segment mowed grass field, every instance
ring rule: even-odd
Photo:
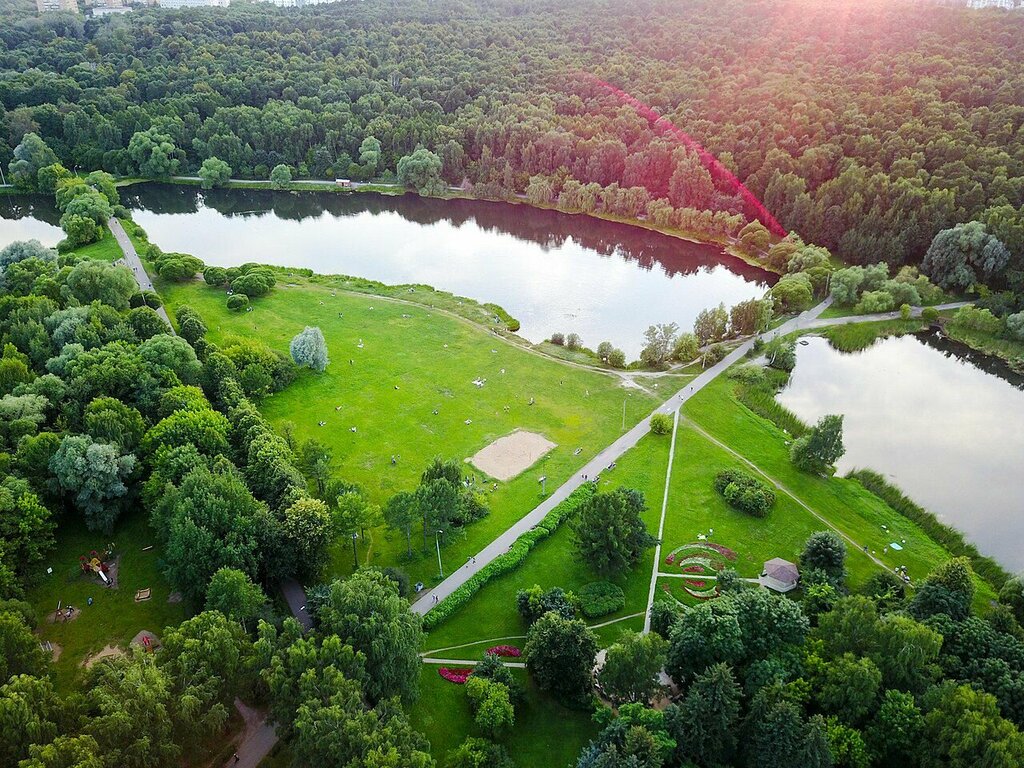
[[[951,557],[948,551],[858,483],[841,477],[825,478],[796,470],[789,458],[788,436],[773,424],[747,410],[733,395],[733,382],[722,376],[689,400],[683,408],[686,418],[713,438],[711,456],[716,464],[702,480],[687,478],[687,469],[673,475],[673,483],[683,483],[679,494],[673,489],[669,499],[692,498],[694,509],[718,509],[717,519],[727,514],[741,526],[735,532],[695,518],[697,532],[706,524],[715,528],[714,540],[742,553],[745,548],[739,539],[747,539],[746,548],[756,555],[748,562],[738,559],[740,575],[753,576],[760,565],[759,560],[777,556],[795,560],[808,533],[827,527],[791,497],[807,505],[855,542],[847,545],[851,588],[857,588],[879,567],[861,550],[864,545],[890,570],[904,564],[914,582],[919,582],[937,566]],[[784,487],[776,490],[777,506],[767,520],[747,519],[727,507],[710,485],[719,468],[736,467],[757,475],[736,453]],[[977,579],[976,606],[983,609],[996,596],[991,586]],[[903,551],[885,550],[892,542],[901,543]],[[666,542],[671,541],[676,529],[666,526]],[[676,469],[685,455],[677,444]],[[679,543],[692,532],[681,530]],[[735,536],[738,541],[730,542],[726,536]]]
[[[261,410],[279,431],[290,421],[298,442],[313,438],[332,449],[337,476],[360,484],[374,502],[383,505],[396,491],[414,489],[426,464],[435,456],[464,460],[497,439],[519,428],[540,433],[557,446],[534,466],[509,482],[497,482],[466,465],[486,487],[490,516],[468,527],[464,538],[450,542],[441,550],[447,572],[461,564],[541,500],[539,478],[544,474],[550,491],[621,434],[624,408],[627,429],[649,413],[660,400],[654,393],[623,386],[618,376],[573,367],[513,345],[476,324],[426,306],[336,290],[329,280],[296,278],[293,285],[279,284],[270,295],[254,301],[255,311],[237,314],[226,309],[224,292],[196,283],[157,285],[170,311],[183,303],[196,307],[209,328],[208,338],[217,343],[232,335],[255,336],[274,349],[287,352],[290,339],[307,325],[322,328],[332,361],[323,375],[305,371],[287,389],[263,400]],[[403,565],[414,581],[432,582],[438,575],[432,540],[427,542],[426,553],[407,563],[405,537],[379,528],[357,543],[360,564]],[[336,543],[331,575],[344,575],[352,570],[351,541]],[[424,541],[414,539],[414,549],[421,550]],[[472,381],[487,380],[481,388]]]
[[[481,641],[476,645],[435,655],[446,658],[478,658],[495,637],[522,638],[528,629],[516,610],[516,593],[537,584],[546,589],[557,586],[575,592],[588,583],[601,580],[576,554],[570,524],[564,524],[550,537],[542,541],[534,548],[523,566],[490,582],[467,604],[429,634],[424,647],[429,651],[455,645]],[[661,509],[670,437],[650,434],[616,463],[616,469],[601,474],[600,490],[606,492],[624,486],[644,492],[648,507],[643,517],[649,531],[656,533]],[[587,624],[601,624],[645,611],[653,562],[653,550],[649,550],[636,569],[624,577],[613,581],[623,589],[626,599],[624,608],[616,613],[591,620]],[[642,627],[643,619],[619,621],[597,631],[603,642],[612,642],[624,628],[635,629]],[[521,639],[511,644],[522,645]]]
[[[664,561],[674,549],[697,541],[700,535],[735,552],[735,560],[711,557],[735,568],[741,577],[757,578],[765,561],[777,556],[797,562],[806,539],[816,531],[833,529],[849,535],[858,546],[848,543],[849,586],[856,591],[880,568],[861,548],[864,544],[890,569],[903,564],[917,582],[950,556],[947,551],[857,483],[843,478],[820,478],[797,471],[789,461],[786,436],[771,423],[751,413],[732,396],[733,383],[723,378],[700,395],[700,405],[688,404],[678,432],[667,503],[660,573],[683,574],[679,567]],[[430,633],[424,647],[432,652],[460,645],[465,647],[430,654],[447,658],[474,658],[504,637],[520,641],[527,631],[515,608],[515,593],[534,584],[575,590],[598,578],[576,555],[569,526],[565,526],[535,548],[524,566],[489,583],[466,605]],[[623,485],[644,491],[649,507],[643,518],[651,532],[656,534],[662,502],[670,438],[650,435],[619,461],[615,471],[602,473],[602,491]],[[714,476],[723,469],[740,469],[769,482],[745,461],[716,442],[717,438],[764,470],[794,495],[776,487],[777,502],[769,515],[761,520],[732,509],[714,489]],[[618,581],[627,598],[624,610],[589,623],[599,624],[645,610],[653,557],[653,550],[632,573]],[[685,579],[668,576],[659,578],[655,599],[673,598],[689,605],[698,602],[682,590]],[[597,630],[603,645],[614,641],[622,629],[638,629],[643,619],[628,619]],[[994,596],[990,587],[979,580],[978,607]],[[905,547],[902,551],[883,551],[893,540]],[[824,518],[824,522],[800,503],[798,499]],[[685,555],[708,553],[688,549]]]

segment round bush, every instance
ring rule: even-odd
[[[622,589],[613,583],[601,581],[589,583],[580,589],[578,596],[580,603],[580,609],[584,616],[591,619],[607,615],[622,609],[625,604],[625,597]]]
[[[673,422],[672,417],[666,414],[659,413],[651,416],[650,426],[651,432],[657,435],[666,435],[671,433]]]
[[[922,310],[921,317],[925,322],[933,323],[939,318],[939,311],[934,307],[927,307]]]
[[[250,303],[248,296],[240,293],[236,293],[229,296],[226,303],[228,310],[240,311],[248,307]]]
[[[714,487],[732,507],[755,517],[763,518],[767,515],[775,502],[775,493],[770,487],[753,477],[737,470],[723,470],[717,474],[714,483]]]

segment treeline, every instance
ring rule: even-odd
[[[140,292],[129,269],[54,251],[30,240],[0,249],[0,526],[0,711],[5,712],[0,764],[36,768],[56,765],[169,766],[206,749],[227,729],[236,696],[268,704],[279,731],[301,759],[319,765],[329,758],[352,764],[381,749],[403,765],[431,766],[427,742],[411,729],[402,708],[417,698],[420,667],[421,622],[400,595],[404,579],[369,569],[325,588],[317,613],[319,632],[304,636],[297,622],[277,616],[263,589],[293,575],[311,581],[321,574],[335,535],[378,523],[360,489],[333,476],[329,454],[314,444],[296,445],[273,431],[254,404],[294,380],[296,363],[255,340],[231,338],[211,343],[201,316],[186,305],[176,311],[177,335],[157,312],[159,296]],[[40,618],[24,598],[41,577],[54,547],[56,528],[75,516],[98,535],[112,535],[123,515],[145,514],[161,547],[164,576],[197,616],[161,632],[162,646],[155,656],[137,647],[88,671],[83,690],[65,696],[55,689],[48,655],[32,632]],[[89,183],[72,198],[110,207],[108,199]],[[341,717],[347,727],[324,738],[325,725]],[[102,174],[91,183],[104,187]]]
[[[831,531],[811,535],[800,557],[802,603],[747,584],[729,567],[717,573],[718,597],[688,608],[669,599],[654,603],[651,636],[626,632],[609,649],[596,677],[602,693],[618,710],[600,709],[594,718],[605,727],[577,759],[576,768],[599,768],[610,765],[643,765],[655,768],[735,766],[770,768],[781,765],[858,767],[900,765],[917,767],[990,765],[1010,768],[1024,760],[1024,735],[1020,734],[1022,670],[1021,592],[1018,580],[1004,588],[1006,605],[996,606],[984,619],[971,614],[974,586],[968,560],[959,557],[942,564],[910,593],[899,576],[879,570],[857,595],[847,593],[844,542]],[[593,661],[594,636],[583,624],[560,616],[557,604],[528,630],[526,664],[539,682],[537,640],[540,633],[567,635],[580,669]],[[664,694],[657,679],[664,669],[680,691],[652,708],[650,702]],[[576,695],[589,693],[591,680],[580,675]]]
[[[177,12],[149,9],[97,22],[60,14],[0,23],[0,160],[6,167],[24,133],[37,132],[68,166],[147,176],[199,172],[204,162],[217,157],[237,176],[265,179],[279,166],[300,177],[399,178],[426,192],[467,182],[478,196],[528,199],[573,210],[597,211],[725,237],[739,234],[744,206],[697,159],[584,73],[593,73],[651,105],[719,157],[789,229],[855,263],[918,264],[938,231],[977,219],[1020,260],[1024,254],[1024,141],[1024,18],[910,3],[823,4],[799,0],[702,0],[682,6],[663,0],[636,3],[436,2],[335,4],[302,10],[245,7]],[[224,166],[207,166],[212,184],[223,177]]]

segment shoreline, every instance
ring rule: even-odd
[[[588,212],[564,209],[554,205],[543,205],[532,203],[525,198],[503,199],[476,196],[461,188],[449,187],[444,195],[424,195],[395,183],[356,182],[353,187],[340,187],[330,180],[296,179],[281,188],[273,187],[269,181],[233,179],[213,189],[239,189],[277,192],[320,193],[340,194],[373,193],[385,196],[398,197],[408,194],[426,199],[445,200],[465,200],[483,203],[494,203],[525,206],[533,209],[589,218],[610,223],[633,227],[690,243],[719,247],[723,253],[777,277],[782,275],[755,259],[737,246],[737,241],[730,239],[719,239],[707,234],[660,227],[648,221],[628,218],[600,212]],[[116,185],[125,187],[148,183],[161,183],[185,186],[201,187],[201,181],[196,177],[174,176],[165,179],[149,179],[133,178],[119,179]]]

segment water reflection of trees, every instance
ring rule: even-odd
[[[56,207],[52,197],[40,195],[5,195],[0,200],[0,218],[15,220],[29,218],[41,221],[55,226],[59,226],[60,212]]]
[[[364,193],[349,195],[317,193],[276,192],[265,190],[201,190],[191,187],[149,184],[132,188],[128,194],[122,194],[124,204],[130,208],[142,208],[157,213],[195,213],[202,205],[211,208],[226,216],[240,216],[271,211],[282,219],[296,221],[319,217],[326,213],[337,218],[366,213],[373,215],[395,213],[412,222],[425,225],[447,222],[457,227],[471,222],[483,230],[505,234],[536,244],[546,250],[558,248],[570,240],[603,256],[619,255],[648,271],[657,267],[671,277],[689,274],[723,264],[746,279],[763,283],[773,283],[775,276],[727,254],[716,246],[685,241],[624,224],[498,202],[427,199],[413,195],[391,196]]]
[[[1015,371],[1002,359],[977,351],[962,343],[943,335],[937,331],[930,331],[917,334],[918,338],[928,346],[940,352],[946,357],[967,363],[976,368],[1004,380],[1016,388],[1024,390],[1024,375]]]

